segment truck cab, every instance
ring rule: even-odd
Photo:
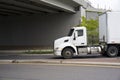
[[[77,50],[78,51],[77,47],[83,47],[87,46],[87,36],[86,27],[74,27],[72,28],[71,28],[67,36],[65,37],[60,38],[54,41],[54,54],[57,56],[63,56],[65,58],[71,58],[73,56],[78,55],[78,54]]]

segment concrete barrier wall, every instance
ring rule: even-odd
[[[79,10],[76,14],[66,13],[46,14],[35,15],[19,16],[1,16],[0,19],[0,49],[2,49],[4,45],[4,48],[9,47],[15,46],[13,47],[17,48],[15,47],[25,46],[29,47],[30,46],[52,46],[54,40],[57,38],[67,35],[68,31],[70,28],[79,24],[80,24],[80,12]]]

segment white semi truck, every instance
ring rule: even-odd
[[[118,56],[118,55],[120,51],[120,22],[119,24],[120,20],[120,12],[107,12],[99,16],[99,42],[100,44],[96,46],[97,45],[93,45],[91,46],[87,45],[87,32],[86,27],[75,27],[71,28],[69,33],[68,36],[60,38],[54,41],[54,54],[57,56],[63,56],[65,58],[73,58],[71,57],[76,56],[82,54],[95,54],[97,53],[109,56],[109,57],[113,57]]]

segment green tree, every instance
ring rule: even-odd
[[[82,21],[80,25],[78,26],[85,26],[87,29],[88,40],[88,44],[97,44],[98,42],[98,19],[94,20],[95,19],[90,19],[88,20],[84,17],[82,17]]]

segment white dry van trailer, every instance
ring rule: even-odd
[[[107,12],[99,16],[99,43],[101,44],[97,45],[93,45],[91,46],[87,45],[87,32],[86,27],[74,27],[70,29],[68,36],[57,39],[54,42],[54,54],[57,56],[63,56],[65,58],[73,58],[71,57],[76,56],[82,54],[99,54],[97,53],[101,54],[106,55],[110,57],[113,57],[118,56],[120,49],[120,22],[119,24],[120,20],[120,12]]]

